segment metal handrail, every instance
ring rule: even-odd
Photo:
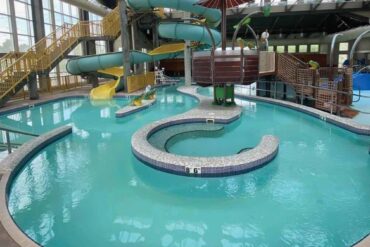
[[[114,37],[118,34],[120,30],[117,24],[119,17],[118,7],[112,11],[100,21],[81,21],[73,25],[69,24],[65,24],[47,36],[43,38],[30,48],[23,55],[11,62],[7,68],[0,72],[0,82],[1,86],[0,91],[0,98],[4,97],[11,92],[15,92],[18,84],[34,73],[42,71],[46,71],[50,69],[57,58],[63,56],[66,51],[87,35],[95,37],[99,36]]]
[[[344,95],[351,96],[355,96],[361,98],[361,97],[366,98],[370,98],[370,96],[361,95],[361,93],[357,94],[352,91],[353,92],[347,92],[325,88],[309,85],[300,84],[296,83],[291,83],[280,81],[268,81],[262,80],[264,81],[258,81],[260,82],[272,84],[280,84],[294,86],[299,86],[309,88],[318,89],[331,92],[333,96],[335,92]],[[306,95],[306,99],[308,99],[323,103],[326,103],[331,105],[330,114],[333,114],[333,107],[340,107],[350,109],[353,109],[349,107],[344,105],[342,105],[333,102],[333,100],[327,101],[319,100],[321,99],[311,97]],[[276,89],[276,85],[273,90],[260,89],[256,87],[255,90],[257,92],[266,92],[273,93],[274,97],[275,99],[277,94],[282,95],[288,95],[288,93],[281,92],[277,92]],[[357,111],[363,114],[370,114],[370,112],[366,112],[355,109]],[[240,86],[240,88],[246,88],[245,84]],[[296,94],[300,94],[300,92],[296,92]],[[302,100],[300,104],[303,104]],[[248,86],[251,87],[251,85]]]
[[[232,41],[232,50],[234,50],[235,46],[235,42],[240,29],[242,26],[242,21],[247,19],[248,18],[249,18],[253,15],[257,14],[262,13],[262,11],[258,11],[260,10],[249,13],[246,17],[245,16],[241,22],[238,23],[237,27],[234,32],[233,34]],[[252,33],[254,36],[256,44],[257,50],[258,48],[258,40],[256,35],[253,29],[248,24],[247,27]]]
[[[12,144],[10,138],[10,133],[26,135],[29,136],[38,137],[39,135],[32,133],[19,130],[17,130],[1,126],[0,127],[0,131],[4,131],[5,132],[6,142],[7,149],[9,154],[12,153]]]

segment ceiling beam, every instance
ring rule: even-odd
[[[289,12],[292,11],[295,6],[298,2],[298,0],[297,1],[289,6],[287,4],[285,7],[285,12]]]
[[[311,11],[316,11],[318,7],[319,7],[323,0],[318,0],[320,1],[314,4],[311,4],[310,7]]]
[[[277,18],[276,16],[273,24],[270,29],[270,33],[272,33],[280,18],[278,15]]]
[[[344,2],[342,3],[336,3],[336,9],[343,9],[343,8],[347,3],[348,2]]]
[[[350,30],[351,26],[345,22],[341,16],[337,15],[336,16],[338,20],[338,21],[342,22],[336,27],[339,28],[343,25],[345,25],[348,30],[349,28]]]

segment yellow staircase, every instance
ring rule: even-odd
[[[80,41],[102,39],[115,39],[118,35],[120,31],[120,24],[119,9],[116,8],[104,17],[102,21],[81,21],[74,25],[65,25],[50,34],[39,41],[25,53],[19,53],[13,52],[6,55],[0,60],[0,106],[4,105],[9,98],[15,94],[19,89],[23,88],[29,77],[39,72],[49,71],[59,63]]]

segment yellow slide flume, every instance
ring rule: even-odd
[[[103,70],[99,70],[98,73],[116,77],[116,80],[111,81],[104,84],[91,90],[90,94],[90,98],[93,100],[105,100],[110,99],[114,96],[116,92],[116,88],[119,84],[122,76],[123,76],[123,68],[121,67],[114,67]]]
[[[175,43],[171,44],[166,44],[158,47],[149,52],[148,54],[152,56],[159,55],[175,53],[179,52],[184,51],[185,47],[185,43]]]
[[[116,93],[116,89],[119,85],[122,77],[124,73],[123,67],[114,67],[96,71],[101,75],[108,75],[117,79],[106,83],[102,85],[91,90],[90,95],[90,99],[95,100],[108,100],[112,98]],[[183,51],[185,47],[185,43],[176,43],[172,44],[168,44],[160,46],[153,50],[148,53],[149,61],[154,60],[159,60],[164,59],[171,56],[166,56],[168,55],[175,54]],[[140,85],[144,85],[147,79],[145,79],[149,73],[145,74],[133,75],[129,76],[127,83],[128,84],[137,82],[137,80],[142,80],[139,82],[145,82],[143,83],[139,83]],[[154,82],[154,78],[150,81]]]

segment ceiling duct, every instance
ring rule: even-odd
[[[108,14],[110,11],[108,8],[102,5],[95,1],[87,0],[62,0],[63,2],[71,4],[79,8],[90,12],[100,16],[104,16]]]
[[[365,25],[367,26],[363,26],[355,28],[341,32],[336,33],[336,34],[340,34],[337,39],[337,42],[344,42],[354,40],[365,31],[370,30],[370,25]],[[330,43],[335,34],[329,34],[331,35],[327,35],[324,39],[324,42],[329,43]],[[368,34],[364,37],[370,37],[370,34]]]

